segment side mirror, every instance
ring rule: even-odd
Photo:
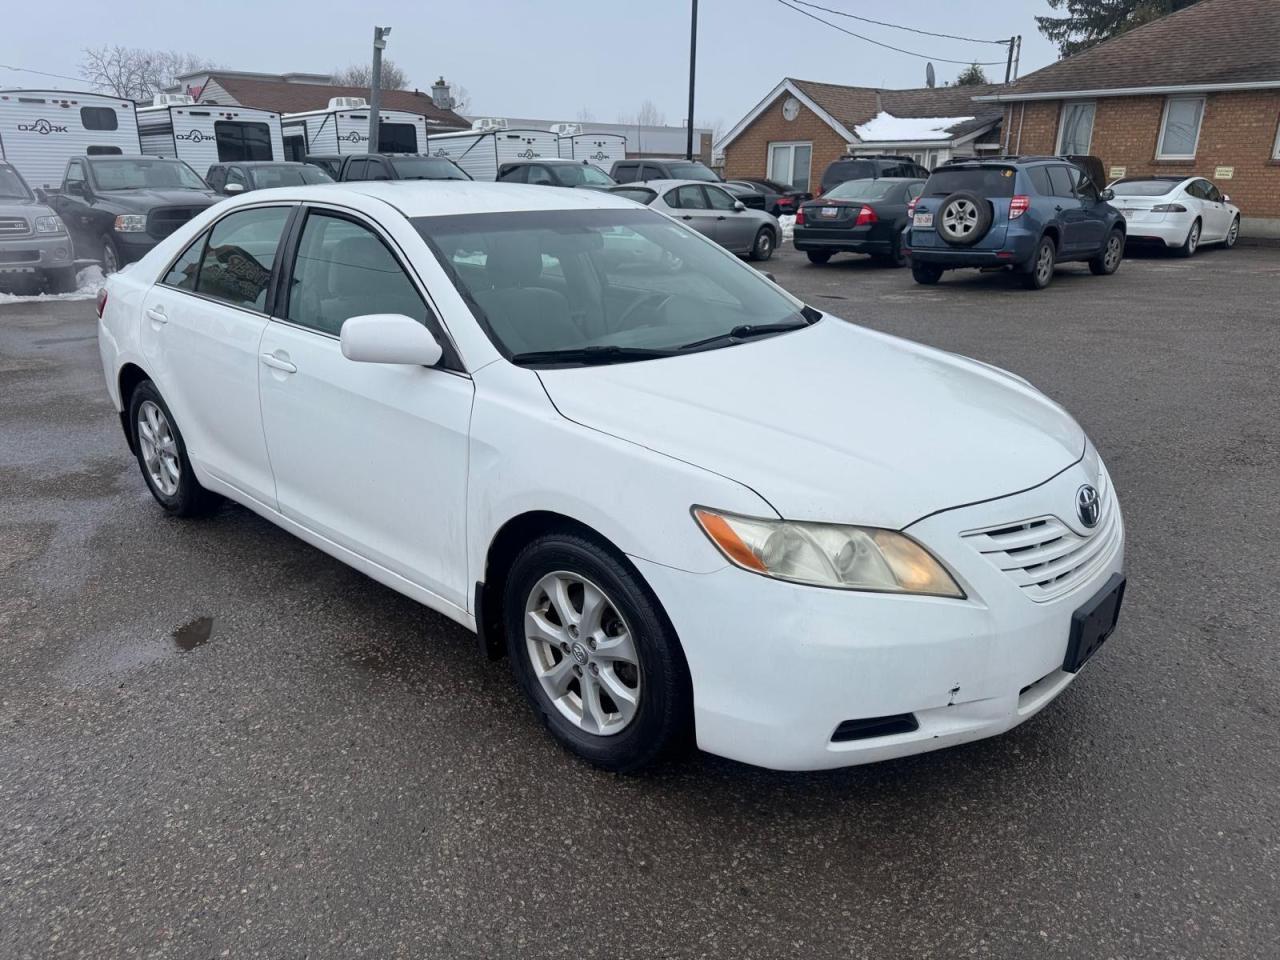
[[[745,204],[740,200],[735,201],[733,209],[736,211],[743,211],[747,209]]]
[[[227,183],[223,188],[222,192],[226,195],[233,196],[244,192],[245,188],[243,184],[237,183]]]
[[[1106,188],[1099,194],[1102,201],[1112,201],[1115,197],[1114,189]]]
[[[1230,195],[1224,194],[1223,193],[1221,201],[1223,203],[1230,203],[1231,199]]]
[[[358,362],[433,366],[441,359],[443,351],[435,336],[421,323],[403,314],[372,314],[349,318],[342,324],[340,341],[342,353],[347,359]]]

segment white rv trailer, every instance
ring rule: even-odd
[[[61,183],[69,159],[74,156],[95,155],[138,155],[140,149],[134,102],[125,99],[98,94],[40,90],[2,90],[0,94],[0,157],[13,165],[32,188],[55,187]]]
[[[368,136],[369,110],[367,102],[362,98],[339,97],[330,99],[327,109],[287,114],[283,117],[283,132],[286,143],[287,160],[301,160],[307,155],[385,153],[417,153],[425,151],[427,143],[426,121],[423,115],[405,111],[379,109],[379,143],[371,149]]]
[[[542,129],[507,129],[504,122],[485,118],[473,122],[473,130],[434,135],[429,140],[428,152],[433,156],[449,158],[476,180],[496,181],[500,166],[505,163],[541,158],[556,158],[560,156],[556,133]]]
[[[561,158],[580,160],[593,164],[608,172],[615,161],[626,159],[627,137],[616,134],[581,133],[580,132],[558,137],[559,154]]]
[[[284,160],[284,152],[279,113],[240,106],[222,106],[210,103],[195,103],[190,96],[178,94],[157,94],[153,106],[138,108],[136,121],[143,154],[182,159],[202,177],[215,162]]]

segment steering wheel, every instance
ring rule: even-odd
[[[666,306],[673,299],[674,294],[655,292],[641,297],[625,309],[618,319],[617,326],[624,329],[627,327],[627,321],[644,305],[657,300],[651,309],[656,313]]]

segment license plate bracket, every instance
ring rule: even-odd
[[[1117,623],[1127,580],[1122,574],[1117,573],[1112,576],[1098,593],[1073,613],[1067,650],[1063,663],[1063,670],[1070,673],[1076,673],[1106,641],[1114,630]]]

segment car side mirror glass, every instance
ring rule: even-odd
[[[223,193],[227,195],[236,195],[242,193],[245,189],[244,185],[237,183],[228,183],[223,188]]]
[[[343,355],[348,359],[357,362],[433,366],[440,361],[443,353],[442,347],[431,332],[420,322],[402,314],[371,314],[349,318],[342,324],[340,342]]]
[[[747,209],[745,204],[740,200],[734,202],[733,210],[738,211],[743,211]]]
[[[1230,203],[1231,199],[1230,195],[1223,194],[1220,202],[1225,203]]]
[[[1104,201],[1110,201],[1114,199],[1115,195],[1114,190],[1108,188],[1101,191],[1100,198]]]

